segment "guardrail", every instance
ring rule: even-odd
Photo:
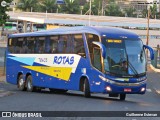
[[[155,47],[154,50],[154,60],[151,61],[152,66],[156,68],[160,69],[160,45],[157,45],[156,49]]]

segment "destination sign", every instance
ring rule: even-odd
[[[122,40],[117,40],[110,39],[106,40],[108,43],[122,43]]]

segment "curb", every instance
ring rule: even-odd
[[[160,95],[160,90],[159,90],[155,88],[154,87],[154,91],[159,95]]]
[[[12,92],[3,90],[0,90],[0,98],[3,97],[8,96],[14,94]]]
[[[155,69],[157,68],[153,67],[154,66],[150,64],[150,68],[156,72],[160,72],[160,69]]]
[[[6,83],[6,77],[4,76],[0,76],[0,82]]]

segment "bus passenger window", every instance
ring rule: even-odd
[[[74,49],[74,53],[79,55],[83,57],[86,57],[84,45],[82,34],[78,34],[80,35],[74,35],[74,41],[73,45]]]
[[[58,44],[58,53],[66,53],[67,41],[66,43],[67,39],[67,35],[63,35],[59,37]]]
[[[35,53],[35,38],[33,37],[28,37],[27,40],[27,49],[28,47],[27,53]]]
[[[37,41],[36,46],[37,50],[36,48],[36,53],[44,53],[45,47],[45,37],[36,37],[36,41]]]
[[[15,53],[23,53],[23,40],[25,39],[21,38],[18,38],[15,46]]]
[[[28,50],[26,38],[24,38],[23,42],[23,46],[22,44],[23,48],[22,49],[23,53],[27,53]]]
[[[14,50],[17,40],[16,38],[11,38],[13,39],[9,39],[8,42],[8,49],[10,53],[15,53],[15,48]]]
[[[58,46],[57,47],[58,43],[58,36],[51,36],[50,39],[50,43],[48,53],[57,53],[58,51],[57,52]]]
[[[74,40],[74,37],[71,35],[66,35],[68,36],[67,41],[66,53],[73,53],[74,51],[73,46],[74,42],[73,44]]]

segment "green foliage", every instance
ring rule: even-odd
[[[106,10],[105,11],[106,15],[111,16],[124,16],[124,15],[121,11],[119,7],[115,2],[115,0],[108,0],[109,5],[108,5]],[[102,11],[101,12],[102,6],[102,1],[98,0],[94,0],[94,2],[92,2],[92,14],[96,15],[100,15]],[[85,14],[89,9],[89,3],[86,3],[84,7],[84,10],[83,10]]]
[[[118,5],[113,2],[111,3],[107,6],[106,15],[111,16],[124,16]]]
[[[32,7],[33,11],[36,11],[37,7],[37,5],[38,1],[36,0],[19,0],[18,5],[17,3],[17,8],[23,11],[30,12]]]
[[[82,9],[83,14],[84,14],[88,11],[90,7],[90,3],[88,1],[82,8],[79,4],[79,0],[65,0],[65,4],[63,5],[58,5],[56,4],[56,0],[19,0],[18,5],[17,3],[17,8],[23,11],[31,11],[31,7],[33,11],[42,12],[46,12],[47,9],[47,12],[57,12],[57,10],[62,13],[73,14],[80,14]],[[136,11],[135,9],[131,7],[123,11],[122,12],[119,6],[116,2],[116,0],[108,0],[108,4],[105,10],[105,15],[112,16],[123,16],[127,15],[129,17],[136,17]],[[102,0],[94,0],[92,3],[92,15],[100,15],[102,12]],[[160,17],[160,13],[157,12],[157,7],[158,6],[154,5],[150,8],[151,13],[150,18],[155,18],[155,16],[156,14],[158,19]],[[142,17],[146,17],[147,11],[148,10],[143,10],[142,13]]]
[[[80,12],[79,0],[65,0],[65,5],[63,5],[59,8],[61,8],[60,11],[64,13],[71,14],[79,14]]]
[[[151,5],[149,11],[150,9],[150,17],[151,19],[155,19],[155,17],[156,15],[156,18],[160,18],[160,13],[157,12],[157,6],[155,5],[152,6]],[[145,8],[142,12],[142,16],[145,18],[147,15],[148,17],[148,10],[146,9]]]
[[[146,9],[145,8],[142,12],[142,17],[145,18],[146,18],[148,14],[148,10]]]
[[[157,10],[157,5],[152,5],[154,6],[150,6],[150,16],[153,20],[158,13]]]
[[[0,6],[0,26],[1,26],[5,23],[8,18],[9,20],[9,17],[6,13],[7,10],[8,12],[9,8],[8,9],[9,6],[4,7]],[[5,0],[7,3],[11,3],[13,1],[11,0]],[[0,5],[1,3],[3,0],[0,0]]]
[[[55,4],[56,2],[56,0],[43,0],[42,3],[41,1],[39,5],[40,11],[45,12],[46,12],[47,9],[47,12],[52,12],[50,13],[55,12],[56,12],[57,8],[57,5]]]
[[[136,10],[134,8],[130,7],[127,9],[125,9],[125,11],[127,15],[127,17],[136,17],[136,13],[135,15]]]
[[[95,0],[94,1],[93,3],[92,1],[92,14],[94,15],[98,15],[100,10],[100,7],[102,3],[101,2],[103,1]],[[90,3],[89,2],[84,5],[83,13],[85,13],[89,10],[90,6]]]

